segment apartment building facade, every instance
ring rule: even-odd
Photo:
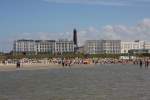
[[[84,49],[85,53],[90,54],[100,54],[104,53],[113,54],[119,54],[121,51],[121,40],[87,40],[85,43]]]
[[[70,52],[74,52],[74,46],[75,48],[74,43],[73,41],[65,40],[59,40],[55,42],[55,53],[61,53]]]
[[[137,41],[127,41],[123,42],[122,40],[121,45],[121,53],[130,53],[127,51],[134,49],[144,49],[145,42],[143,41],[135,40]]]
[[[14,41],[13,50],[15,52],[35,52],[37,53],[42,52],[57,53],[70,52],[74,52],[74,43],[73,41],[63,40],[57,40],[59,41],[51,40],[29,40],[21,39],[23,40],[18,40]]]
[[[18,40],[14,41],[13,47],[13,51],[16,52],[34,52],[35,50],[35,44],[34,40],[29,40],[21,39],[23,40]]]
[[[36,53],[40,52],[44,52],[55,53],[55,40],[35,40],[35,52],[38,52]]]

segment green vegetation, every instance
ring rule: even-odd
[[[6,59],[5,54],[1,52],[0,53],[0,61],[2,61]]]
[[[120,54],[108,54],[104,53],[106,54],[94,54],[90,55],[90,58],[113,58],[118,59],[120,56]]]
[[[137,57],[150,57],[150,53],[143,53],[141,54],[133,54]]]
[[[82,58],[112,58],[119,59],[120,56],[129,56],[144,57],[150,57],[150,53],[136,54],[91,54],[75,53],[72,52],[68,53],[64,53],[60,54],[62,53],[57,53],[53,54],[50,52],[42,52],[44,53],[40,52],[42,53],[30,52],[20,52],[22,53],[18,52],[12,52],[8,53],[0,53],[0,61],[2,61],[8,59],[19,59],[23,58],[36,59],[49,58],[47,59],[56,58],[77,58],[75,57]]]

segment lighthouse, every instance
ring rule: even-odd
[[[73,37],[74,47],[74,51],[77,52],[78,45],[77,36],[77,30],[75,28],[73,31]]]

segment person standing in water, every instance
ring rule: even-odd
[[[139,63],[140,64],[140,68],[142,68],[143,63],[141,59]]]
[[[20,61],[18,60],[16,64],[16,68],[20,68]]]
[[[64,67],[64,59],[62,58],[61,64],[62,62],[62,67]]]
[[[149,63],[149,61],[147,60],[145,60],[145,68],[148,69]]]

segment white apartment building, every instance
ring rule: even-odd
[[[63,40],[59,40],[55,42],[55,53],[61,53],[70,52],[74,52],[74,42],[73,41]]]
[[[57,40],[59,41],[51,40],[27,40],[24,39],[20,40],[14,41],[13,50],[15,52],[36,52],[36,53],[40,52],[44,52],[57,53],[70,52],[74,52],[74,43],[73,41],[63,40]]]
[[[144,45],[144,49],[150,49],[150,42],[145,42]]]
[[[85,43],[85,44],[83,49],[84,53],[89,54],[99,54],[104,53],[115,54],[124,53],[128,53],[129,50],[147,49],[150,49],[150,42],[142,41],[136,40],[138,41],[128,41],[114,40],[87,40]],[[23,40],[18,40],[14,41],[13,47],[13,51],[16,52],[37,52],[35,53],[42,52],[60,53],[69,52],[74,52],[75,50],[75,46],[73,41],[65,40],[57,40],[59,41],[51,40],[31,40],[21,39]]]
[[[99,54],[103,53],[114,54],[119,54],[121,51],[120,52],[121,48],[121,40],[87,40],[85,43],[84,49],[85,53],[90,54]]]
[[[35,51],[38,52],[46,52],[55,53],[55,40],[35,40]]]
[[[13,51],[18,52],[31,52],[35,51],[35,44],[34,40],[27,40],[24,39],[20,40],[14,41],[13,47]]]
[[[102,40],[88,40],[85,42],[84,49],[85,53],[88,54],[98,54],[102,53]]]
[[[103,45],[103,53],[115,54],[119,54],[121,51],[121,40],[102,40],[103,42],[102,41]]]
[[[130,41],[124,42],[121,41],[121,53],[128,53],[129,50],[136,49],[144,49],[145,47],[144,46],[145,42],[143,41],[142,41],[136,40],[138,41],[134,41],[128,42]]]

